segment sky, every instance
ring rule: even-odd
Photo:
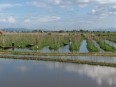
[[[36,29],[40,29],[59,30],[78,30],[83,29],[87,30],[102,29],[108,28],[113,29],[111,28],[116,28],[116,0],[0,0],[0,28],[19,28]]]

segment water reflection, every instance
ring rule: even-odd
[[[2,70],[0,70],[0,86],[3,87],[39,87],[37,86],[44,87],[78,87],[86,87],[84,86],[91,87],[115,87],[116,85],[116,78],[115,74],[116,72],[116,68],[111,67],[95,66],[87,65],[73,64],[69,63],[51,62],[37,61],[33,61],[27,60],[29,61],[23,60],[18,60],[10,59],[12,60],[6,59],[0,59],[0,67],[2,67]],[[8,62],[5,62],[6,61]]]
[[[80,50],[77,52],[88,52],[88,50],[86,46],[87,44],[86,40],[83,40],[81,46],[80,45]]]
[[[79,65],[73,66],[75,65],[68,65],[70,66],[66,66],[66,70],[70,72],[75,72],[81,75],[84,75],[90,77],[95,80],[96,80],[96,81],[99,85],[103,85],[101,84],[104,83],[104,82],[110,85],[115,84],[116,86],[116,78],[115,74],[116,72],[116,68],[107,67],[95,66],[83,65]]]
[[[21,72],[26,72],[30,69],[28,67],[24,66],[16,66],[15,69]]]
[[[13,48],[15,49],[10,48],[10,49],[7,50],[10,51],[15,51],[28,52],[38,52],[35,50],[31,50],[28,48]]]

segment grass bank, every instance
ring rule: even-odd
[[[95,46],[91,40],[87,39],[87,48],[89,51],[90,52],[99,52],[99,49]]]
[[[101,39],[94,38],[95,41],[96,39],[96,42],[101,46],[99,47],[106,51],[111,51],[115,52],[116,50],[116,48],[112,46],[111,46]]]
[[[87,61],[77,60],[69,59],[55,58],[45,58],[37,57],[39,58],[35,57],[23,56],[10,56],[0,55],[0,58],[15,59],[19,59],[26,60],[36,60],[45,61],[49,61],[62,62],[70,63],[81,64],[95,65],[105,66],[116,67],[116,63],[112,63],[100,62]]]

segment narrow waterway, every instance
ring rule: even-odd
[[[86,40],[83,40],[81,44],[80,48],[78,52],[88,52],[88,50],[86,46],[87,44]]]
[[[69,53],[70,52],[69,47],[69,45],[65,45],[67,46],[63,46],[58,49],[57,52],[64,53]]]

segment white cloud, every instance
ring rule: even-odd
[[[92,14],[93,14],[97,11],[95,9],[92,9]]]
[[[25,72],[29,70],[29,68],[25,66],[19,66],[15,67],[15,69],[21,72]]]
[[[41,7],[46,7],[47,5],[45,3],[39,2],[34,1],[33,4],[34,6]]]
[[[13,5],[9,4],[0,4],[0,8],[6,8],[13,7]]]
[[[116,15],[116,12],[109,12],[109,14],[114,15]]]
[[[28,5],[33,5],[37,7],[51,7],[55,5],[57,5],[57,6],[61,7],[68,6],[66,7],[70,6],[74,5],[72,6],[76,5],[74,6],[84,7],[89,4],[103,4],[101,5],[106,4],[104,5],[109,4],[116,4],[116,0],[43,0],[39,1],[27,2]]]
[[[43,17],[39,18],[39,21],[42,22],[47,22],[51,21],[60,20],[60,17],[54,16],[48,17],[50,16],[46,17]]]
[[[80,4],[79,7],[83,8],[87,6],[87,4]]]
[[[112,6],[112,8],[116,9],[116,6]]]
[[[61,0],[55,0],[55,4],[60,4]]]
[[[115,84],[116,84],[116,82],[114,76],[116,72],[116,69],[114,68],[108,67],[94,66],[84,65],[80,65],[79,67],[79,64],[77,68],[77,66],[70,65],[65,67],[67,71],[74,72],[76,72],[80,74],[81,75],[85,75],[92,78],[96,80],[96,83],[97,81],[100,86],[104,81],[110,85]]]
[[[14,17],[10,16],[8,19],[8,22],[11,23],[15,23],[16,21]]]
[[[0,22],[3,22],[4,23],[8,21],[5,19],[0,19]]]
[[[26,23],[30,23],[32,21],[29,19],[27,19],[23,22]]]
[[[116,0],[95,0],[93,1],[99,4],[116,4]],[[90,0],[92,1],[94,0]]]
[[[89,0],[77,0],[77,2],[87,3],[91,1]]]
[[[22,6],[22,4],[16,4],[4,3],[6,4],[2,3],[4,4],[0,4],[0,9],[5,8],[10,8],[18,6]]]

